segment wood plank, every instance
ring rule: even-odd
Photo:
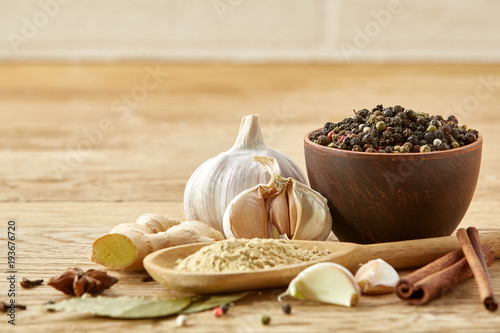
[[[142,213],[153,212],[179,219],[184,219],[182,202],[185,183],[196,167],[209,158],[230,148],[237,134],[241,117],[258,112],[268,145],[285,153],[305,169],[302,140],[306,132],[322,126],[326,121],[338,121],[351,115],[352,109],[369,108],[381,103],[388,105],[399,104],[419,110],[447,115],[458,105],[479,102],[456,116],[481,132],[484,138],[482,166],[476,193],[461,226],[475,225],[481,230],[497,229],[500,222],[500,178],[498,174],[500,131],[500,114],[495,111],[499,102],[500,66],[456,65],[238,65],[159,64],[159,70],[170,73],[132,110],[130,118],[121,119],[122,112],[114,112],[113,105],[142,85],[149,67],[155,69],[157,64],[78,65],[0,64],[0,207],[3,231],[9,218],[15,218],[18,224],[18,279],[23,277],[47,279],[69,267],[99,268],[88,260],[91,242],[119,223],[133,221]],[[402,303],[394,294],[363,298],[353,309],[291,300],[293,314],[289,316],[282,313],[275,296],[283,289],[252,293],[222,318],[216,318],[209,312],[190,315],[187,332],[256,331],[303,332],[357,331],[440,332],[447,329],[456,332],[495,332],[498,325],[497,315],[485,312],[480,303],[474,280],[470,279],[439,299],[426,306],[410,306]],[[18,313],[17,322],[24,330],[49,332],[142,331],[171,331],[175,329],[175,318],[135,321],[113,320],[69,313],[45,313],[40,308],[45,301],[65,298],[47,285],[31,290],[18,289],[19,303],[26,303],[30,309]],[[180,294],[152,282],[140,282],[145,273],[113,272],[120,280],[106,295],[138,295],[172,297]],[[71,166],[60,176],[54,169],[54,165],[66,163],[79,144],[81,148],[92,139],[88,152],[80,153],[82,161]],[[500,265],[498,259],[491,268],[494,287],[500,289]],[[7,300],[8,283],[2,272],[0,282],[0,300]],[[262,312],[272,316],[272,324],[266,328],[258,322]],[[14,331],[4,317],[0,322],[0,331]],[[103,132],[100,127],[107,119],[114,129]],[[6,263],[6,251],[0,251],[0,261]],[[477,89],[483,93],[479,99]]]

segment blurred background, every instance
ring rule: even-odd
[[[70,200],[138,203],[121,206],[112,213],[135,216],[167,207],[169,216],[183,218],[182,195],[187,179],[199,164],[233,146],[242,116],[258,113],[266,144],[290,156],[305,170],[303,139],[305,134],[329,121],[337,122],[351,115],[353,109],[396,105],[445,116],[453,114],[463,123],[478,129],[485,138],[483,166],[482,172],[475,199],[498,200],[500,179],[493,171],[500,162],[494,142],[500,141],[500,117],[496,111],[500,98],[500,2],[493,0],[466,1],[462,0],[417,1],[401,0],[309,0],[106,0],[0,0],[0,165],[6,178],[0,184],[0,200],[7,202],[62,202]],[[487,206],[476,201],[470,209],[481,216]],[[9,205],[14,215],[26,209]],[[42,205],[37,210],[52,209]],[[110,216],[107,206],[103,215]]]
[[[1,0],[0,5],[0,61],[72,61],[110,62],[124,60],[228,62],[288,62],[333,62],[338,63],[361,62],[393,62],[486,63],[497,62],[500,58],[500,21],[498,17],[500,2],[493,0],[480,0],[472,2],[464,0],[415,1],[401,0],[344,1],[340,0],[146,0],[29,0],[13,1]]]

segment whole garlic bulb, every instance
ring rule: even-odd
[[[242,192],[232,200],[226,209],[223,222],[224,231],[226,238],[280,238],[298,240],[325,240],[331,231],[332,223],[331,215],[327,203],[327,199],[317,192],[305,185],[291,178],[283,178],[279,176],[279,167],[274,158],[257,156],[254,160],[261,163],[263,169],[270,173],[271,179],[267,185],[261,184]]]
[[[254,155],[265,156],[271,156],[275,158],[279,165],[283,176],[293,178],[306,184],[306,177],[298,165],[285,155],[277,150],[267,147],[262,136],[257,114],[243,117],[238,136],[232,148],[208,160],[198,167],[191,176],[186,185],[184,195],[184,212],[188,220],[199,220],[205,222],[215,229],[223,233],[223,216],[226,208],[233,198],[243,191],[258,184],[268,182],[269,176],[253,159]]]

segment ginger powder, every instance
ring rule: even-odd
[[[231,239],[219,241],[213,244],[204,247],[195,253],[181,260],[177,261],[175,268],[177,270],[195,272],[239,272],[273,268],[277,267],[305,262],[318,259],[330,253],[330,251],[321,251],[315,248],[310,250],[300,248],[298,244],[293,244],[285,240],[253,238],[255,239]]]

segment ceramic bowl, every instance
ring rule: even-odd
[[[478,179],[480,169],[483,139],[480,135],[474,143],[459,148],[443,151],[424,153],[386,154],[348,151],[322,146],[309,140],[311,132],[305,135],[304,142],[306,169],[311,188],[319,192],[327,199],[333,221],[332,230],[339,240],[364,244],[443,236],[451,235],[463,218],[472,200]]]

